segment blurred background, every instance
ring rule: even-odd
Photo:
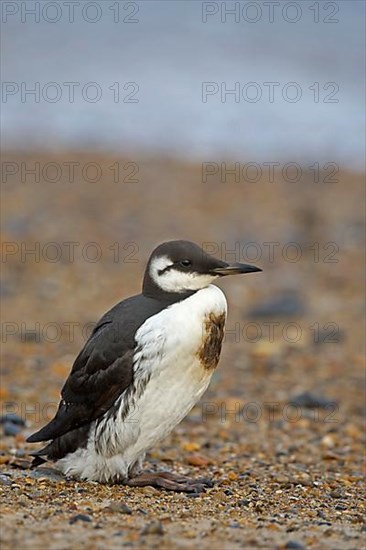
[[[289,456],[313,475],[345,467],[350,477],[359,475],[362,452],[364,317],[364,154],[365,150],[364,83],[364,2],[165,2],[153,1],[129,2],[2,2],[2,253],[3,412],[15,412],[27,421],[23,428],[7,424],[3,455],[28,449],[23,437],[53,414],[63,381],[94,322],[117,301],[140,291],[140,283],[150,251],[162,241],[180,238],[192,240],[227,261],[247,261],[263,268],[263,273],[219,282],[229,301],[227,332],[221,363],[205,400],[230,408],[255,401],[264,412],[257,422],[239,422],[217,410],[203,427],[201,403],[159,452],[187,465],[188,447],[181,447],[186,438],[193,438],[204,460],[223,461],[253,454],[270,463],[274,456]],[[301,419],[292,423],[283,410],[290,401],[301,407]],[[266,413],[267,402],[277,402],[274,424]],[[42,415],[36,404],[52,404]],[[325,453],[334,453],[331,468]],[[314,410],[320,411],[320,421],[314,422]],[[330,413],[336,423],[324,421]]]
[[[205,159],[207,155],[237,157],[246,161],[295,160],[314,162],[337,162],[352,168],[363,168],[364,152],[364,120],[362,116],[364,100],[364,1],[276,3],[250,2],[204,2],[163,1],[80,3],[72,7],[60,3],[4,2],[2,7],[3,27],[3,145],[7,148],[46,149],[83,147],[118,152],[136,149],[156,154],[166,152],[178,157]],[[235,90],[235,83],[241,84],[239,97],[231,93],[222,99],[221,91]],[[201,84],[215,83],[206,98]],[[22,82],[27,91],[39,89],[36,95],[22,95]]]

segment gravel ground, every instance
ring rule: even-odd
[[[166,159],[119,159],[123,163],[138,160],[139,182],[115,184],[108,168],[116,159],[86,154],[30,155],[15,153],[5,160],[18,163],[99,162],[104,176],[94,184],[78,178],[71,184],[65,175],[57,183],[22,181],[19,173],[2,186],[7,208],[3,218],[4,249],[2,303],[2,438],[0,450],[1,531],[3,549],[37,549],[192,548],[235,549],[250,548],[358,550],[365,547],[363,295],[363,176],[340,171],[337,182],[315,184],[305,170],[302,182],[290,185],[277,174],[274,183],[221,183],[218,177],[203,184],[200,166]],[[265,269],[261,274],[219,282],[229,301],[229,316],[222,358],[207,393],[186,419],[148,457],[148,467],[213,479],[214,487],[199,495],[173,494],[148,487],[139,489],[80,482],[61,476],[50,463],[31,471],[29,452],[36,446],[25,443],[25,438],[53,415],[62,383],[93,322],[116,301],[139,291],[139,283],[149,251],[160,241],[181,237],[210,245],[225,260],[225,251],[253,242],[258,244],[263,255],[254,261],[253,249],[227,256],[227,260],[250,261]],[[98,261],[85,260],[80,248],[93,241],[103,253]],[[302,257],[295,261],[286,246],[290,241],[300,247]],[[39,245],[39,257],[22,254],[21,245],[29,247]],[[58,243],[62,256],[54,261],[47,243]],[[74,259],[65,256],[67,242],[77,242]],[[271,259],[265,242],[278,242]]]

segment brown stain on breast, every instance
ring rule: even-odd
[[[205,317],[202,327],[202,344],[197,353],[199,359],[203,367],[208,370],[212,370],[215,369],[219,361],[224,333],[224,329],[226,317],[226,314],[216,315],[211,313]]]

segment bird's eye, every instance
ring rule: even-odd
[[[191,266],[192,264],[191,260],[187,259],[185,259],[180,261],[181,266],[185,267],[186,268]]]

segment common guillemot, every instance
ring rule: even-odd
[[[227,303],[223,292],[211,283],[215,278],[228,275],[262,271],[249,264],[230,264],[210,256],[194,243],[187,241],[170,241],[160,245],[152,252],[145,271],[142,293],[120,302],[104,315],[96,325],[90,337],[76,359],[61,392],[61,400],[55,418],[39,431],[28,438],[28,442],[51,441],[46,447],[33,453],[35,466],[50,459],[67,475],[81,479],[103,482],[117,482],[132,486],[152,485],[170,490],[193,492],[203,490],[205,483],[167,472],[142,472],[142,465],[146,451],[168,435],[171,431],[188,413],[206,390],[219,360],[227,311]]]

